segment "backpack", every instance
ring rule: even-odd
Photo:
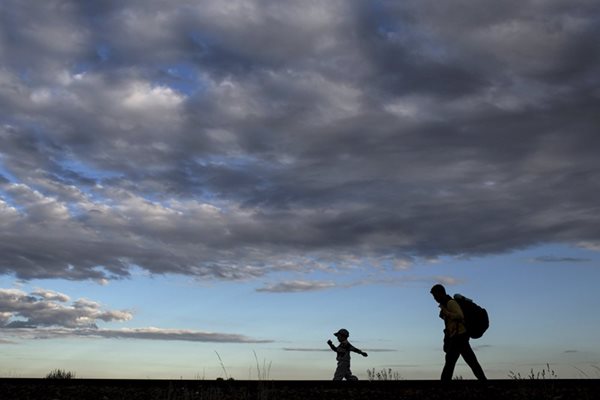
[[[455,294],[454,299],[459,305],[464,315],[465,322],[465,326],[470,337],[476,339],[481,337],[489,327],[489,319],[487,311],[471,300],[459,294]]]

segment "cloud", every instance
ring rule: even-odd
[[[567,257],[547,256],[540,256],[532,259],[533,262],[550,263],[584,263],[592,260],[586,258],[572,257]]]
[[[381,260],[399,260],[398,270],[434,257],[498,254],[545,243],[599,243],[600,235],[597,202],[600,141],[597,134],[600,55],[596,45],[600,27],[592,1],[574,0],[558,8],[553,2],[498,2],[487,0],[466,6],[461,0],[439,4],[433,1],[331,1],[321,2],[256,0],[239,2],[173,0],[168,3],[133,0],[83,5],[75,1],[31,5],[17,0],[4,0],[0,17],[0,143],[0,273],[26,280],[52,278],[103,282],[130,277],[132,267],[156,274],[179,274],[201,279],[238,280],[260,279],[293,265],[296,272],[311,272],[318,268],[344,269],[359,266],[368,270]]]
[[[320,348],[322,349],[316,348],[283,348],[284,351],[299,352],[327,352],[331,351],[330,349],[326,348]]]
[[[32,293],[33,296],[38,296],[47,301],[50,301],[67,302],[71,299],[66,295],[55,291],[42,289],[38,289],[33,292]],[[84,302],[83,298],[82,300],[79,300],[79,302]]]
[[[284,351],[297,352],[330,352],[331,350],[327,348],[322,349],[318,348],[283,348]],[[376,348],[372,349],[363,349],[364,351],[373,352],[396,352],[399,350],[393,349],[379,349]]]
[[[273,341],[267,340],[253,339],[243,335],[235,334],[216,333],[187,330],[166,329],[154,328],[135,328],[133,329],[107,330],[105,329],[97,331],[91,330],[75,332],[77,336],[96,336],[104,338],[125,338],[136,339],[159,340],[174,340],[198,342],[242,343],[269,343]]]
[[[128,321],[133,317],[130,312],[122,310],[102,310],[100,304],[84,299],[78,300],[71,305],[63,304],[69,301],[69,297],[61,293],[42,289],[36,290],[30,294],[17,289],[0,289],[0,321],[2,329],[21,328],[34,328],[59,326],[72,329],[96,327],[97,322]]]
[[[375,285],[394,285],[401,286],[413,283],[429,283],[427,284],[441,283],[447,286],[453,286],[462,283],[462,280],[456,278],[445,276],[422,277],[408,276],[403,277],[381,278],[367,278],[355,281],[344,283],[337,283],[325,281],[297,280],[289,281],[285,281],[269,284],[255,290],[258,292],[273,293],[293,293],[326,290],[338,288],[349,288],[358,286]]]
[[[255,291],[259,292],[282,293],[297,292],[303,292],[323,290],[333,288],[338,286],[332,282],[306,281],[296,280],[294,281],[290,281],[280,282],[272,285],[268,285]]]
[[[600,251],[600,242],[581,242],[577,244],[577,246],[588,250],[596,251]]]
[[[115,339],[154,340],[169,341],[181,341],[215,343],[269,343],[273,341],[269,340],[255,339],[242,335],[236,334],[218,333],[176,329],[165,329],[150,327],[146,328],[131,328],[111,329],[95,328],[97,329],[83,328],[72,329],[60,328],[43,328],[39,329],[23,328],[15,328],[2,333],[22,339],[36,340],[85,337],[90,338]]]
[[[463,280],[458,278],[447,276],[434,276],[434,277],[424,280],[432,280],[445,286],[453,286],[458,285],[464,282]]]
[[[118,310],[103,310],[99,303],[86,299],[78,299],[70,305],[66,304],[71,299],[67,295],[50,290],[38,289],[29,294],[17,289],[0,289],[0,336],[0,343],[16,343],[15,340],[28,340],[85,337],[93,338],[180,341],[234,343],[269,343],[271,340],[255,339],[239,334],[219,333],[180,329],[168,329],[152,327],[111,329],[99,328],[97,324],[101,322],[123,322],[131,320],[134,315],[128,311]]]

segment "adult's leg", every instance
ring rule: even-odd
[[[481,366],[478,361],[476,356],[470,345],[468,336],[463,341],[461,351],[460,353],[463,358],[467,364],[472,370],[477,379],[482,380],[487,380],[484,372]]]
[[[445,358],[445,364],[442,372],[441,379],[443,381],[451,381],[453,376],[454,369],[457,361],[461,353],[460,349],[457,345],[456,338],[446,338],[445,341],[444,349],[446,353]]]

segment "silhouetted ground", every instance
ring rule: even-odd
[[[448,384],[444,384],[438,381],[370,381],[348,382],[314,381],[214,381],[192,380],[100,380],[80,379],[62,380],[6,378],[0,380],[0,399],[5,400],[201,400],[308,400],[315,399],[338,400],[371,399],[375,400],[396,399],[434,399],[447,400],[454,399],[467,400],[482,399],[489,400],[502,399],[595,400],[600,399],[600,380],[593,379],[577,380],[497,380],[482,384],[476,381],[454,381]]]

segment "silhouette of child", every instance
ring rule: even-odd
[[[360,350],[351,345],[348,340],[349,334],[348,330],[344,329],[340,329],[338,332],[334,333],[340,343],[340,345],[336,347],[329,339],[327,343],[333,351],[337,353],[337,366],[333,380],[337,381],[345,379],[349,381],[352,380],[358,380],[358,378],[351,373],[350,366],[350,352],[355,352],[367,358],[367,353]]]

